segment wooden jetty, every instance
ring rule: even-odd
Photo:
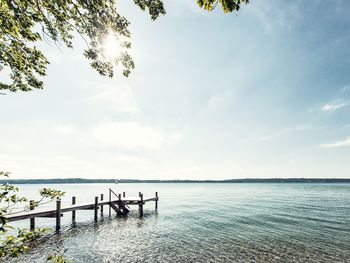
[[[98,210],[100,210],[101,217],[103,216],[104,206],[108,205],[109,209],[109,216],[111,216],[113,210],[119,215],[126,215],[130,210],[129,205],[135,205],[139,207],[139,212],[141,217],[143,214],[143,206],[148,202],[154,201],[156,211],[158,208],[158,200],[159,202],[158,192],[156,192],[154,197],[148,198],[144,198],[143,194],[140,191],[138,197],[127,197],[124,191],[123,195],[117,194],[111,189],[109,189],[109,198],[105,202],[103,194],[100,195],[100,199],[96,196],[93,203],[88,203],[76,204],[76,197],[72,197],[72,204],[67,206],[61,206],[61,200],[59,199],[56,200],[56,208],[36,209],[34,207],[34,201],[30,201],[29,211],[15,213],[4,215],[8,222],[30,219],[30,228],[32,231],[35,227],[35,218],[56,218],[56,231],[59,231],[61,227],[61,218],[63,214],[68,212],[72,212],[72,222],[75,223],[76,221],[76,210],[94,210],[94,221],[96,222],[98,219]]]

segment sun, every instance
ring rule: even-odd
[[[109,33],[105,38],[103,42],[102,48],[103,50],[103,56],[107,58],[107,59],[114,60],[119,57],[122,51],[121,43],[117,36],[115,34]]]

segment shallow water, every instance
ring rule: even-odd
[[[45,262],[47,255],[57,252],[73,262],[350,262],[350,184],[282,184],[276,183],[218,184],[167,184],[131,184],[109,185],[105,184],[59,185],[50,186],[67,192],[63,202],[69,204],[72,195],[77,196],[77,202],[94,201],[94,196],[104,193],[107,198],[108,187],[112,187],[119,192],[125,191],[130,196],[137,196],[139,191],[143,192],[145,197],[154,195],[155,190],[159,192],[160,199],[158,212],[155,211],[153,202],[146,204],[144,216],[140,218],[135,205],[127,218],[108,217],[108,208],[105,206],[105,216],[100,218],[99,223],[93,223],[93,211],[77,211],[77,225],[73,228],[70,222],[71,216],[68,212],[63,218],[63,230],[60,236],[54,236],[41,244],[32,252],[9,262]],[[37,190],[48,185],[21,185],[22,194],[35,198]],[[36,219],[37,227],[49,226],[54,228],[55,219]],[[25,221],[17,226],[28,227],[29,222]]]

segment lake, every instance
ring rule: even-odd
[[[154,192],[158,190],[160,199],[157,213],[154,208],[154,202],[147,203],[144,209],[144,216],[140,219],[136,205],[132,207],[132,211],[126,218],[108,217],[108,208],[105,206],[105,216],[96,223],[93,222],[93,211],[77,211],[77,224],[72,227],[70,213],[64,213],[62,233],[49,238],[30,253],[9,262],[44,262],[48,254],[59,253],[72,262],[256,262],[350,262],[350,184],[302,183],[162,183],[149,184],[137,183],[133,184],[72,184],[50,185],[19,185],[22,194],[30,198],[38,198],[38,188],[51,187],[67,192],[62,204],[69,204],[72,196],[76,196],[78,202],[93,202],[94,197],[103,193],[107,198],[109,186],[117,192],[126,192],[128,196],[137,196],[139,191],[143,192],[145,197],[154,196]],[[37,227],[55,227],[55,218],[36,219]],[[21,227],[29,227],[29,219],[15,225]],[[54,202],[45,205],[54,207]]]

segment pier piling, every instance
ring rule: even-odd
[[[95,197],[94,212],[94,221],[97,222],[98,218],[98,196]]]
[[[140,197],[139,210],[140,216],[144,215],[143,214],[143,195],[140,191],[140,195],[139,193]]]
[[[31,218],[30,221],[30,230],[34,230],[35,228],[35,218]],[[34,200],[30,200],[29,207],[30,210],[34,210]]]
[[[57,198],[56,203],[56,232],[59,232],[60,231],[61,223],[61,199],[59,198]]]
[[[111,202],[111,190],[109,190],[109,202]],[[109,205],[109,217],[111,217],[111,205]]]
[[[104,197],[104,196],[102,193],[100,196],[101,203],[103,201]],[[100,208],[101,210],[101,216],[103,216],[103,203]]]
[[[72,223],[74,224],[76,221],[76,212],[74,209],[72,212]],[[76,203],[76,198],[74,195],[72,198],[72,205],[75,205]]]
[[[158,207],[158,192],[155,192],[156,201],[155,202],[155,208],[157,211]]]

